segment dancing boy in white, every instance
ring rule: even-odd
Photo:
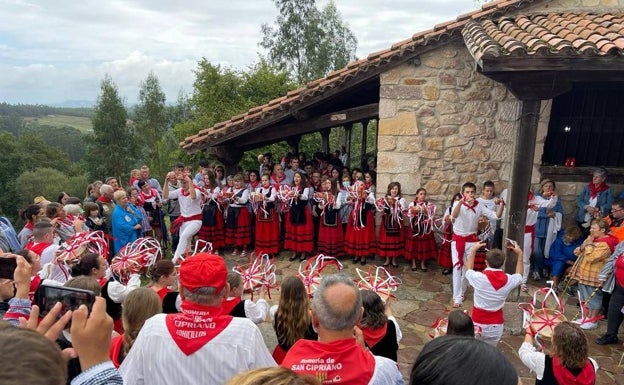
[[[475,199],[476,185],[468,181],[462,187],[462,199],[454,203],[451,215],[453,222],[453,235],[451,246],[453,269],[453,278],[452,282],[453,296],[453,307],[457,308],[461,306],[464,298],[464,294],[467,287],[467,282],[465,276],[465,264],[469,251],[475,242],[478,242],[477,234],[479,217],[482,215],[490,219],[500,219],[505,202],[501,200],[496,212],[486,208]]]
[[[503,332],[504,322],[502,309],[509,293],[520,285],[522,281],[523,264],[522,259],[523,252],[516,243],[508,244],[507,248],[513,250],[517,257],[516,272],[512,275],[507,274],[502,270],[505,260],[505,252],[499,249],[490,249],[486,255],[486,262],[487,268],[482,272],[473,271],[474,258],[478,249],[485,246],[486,242],[479,242],[472,245],[466,266],[466,278],[468,282],[474,289],[474,304],[472,316],[475,325],[481,329],[481,335],[476,337],[494,346],[499,342]]]
[[[175,264],[181,256],[183,256],[189,246],[194,235],[200,230],[202,223],[202,217],[201,198],[194,186],[188,174],[179,174],[178,178],[181,184],[181,188],[173,191],[169,191],[169,183],[164,183],[163,194],[163,199],[177,199],[180,207],[180,215],[172,224],[172,228],[179,224],[179,241],[172,260]]]

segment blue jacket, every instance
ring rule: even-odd
[[[121,205],[116,205],[112,215],[112,227],[114,251],[115,256],[123,246],[136,240],[139,236],[142,230],[137,230],[133,228],[138,224],[141,224],[142,216],[138,209],[132,204],[127,204],[127,208],[133,212],[125,211]]]
[[[585,222],[585,216],[586,212],[585,207],[589,204],[590,196],[589,186],[585,185],[580,193],[577,198],[577,203],[579,210],[576,216],[576,222]],[[613,198],[612,193],[610,188],[606,190],[599,193],[597,197],[597,202],[596,207],[599,207],[603,215],[606,215],[610,212]]]

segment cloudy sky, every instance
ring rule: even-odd
[[[258,60],[258,54],[265,52],[259,47],[261,23],[273,23],[277,14],[272,0],[205,0],[201,1],[139,0],[0,0],[0,102],[35,104],[55,104],[70,100],[96,100],[100,82],[106,73],[110,75],[128,104],[135,103],[139,84],[151,70],[157,75],[169,101],[174,102],[179,92],[191,93],[194,77],[192,70],[203,56],[212,63],[243,69]],[[335,0],[336,6],[358,40],[358,58],[386,48],[436,24],[477,8],[477,0]],[[316,0],[320,8],[328,0]]]

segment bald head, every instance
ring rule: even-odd
[[[320,325],[324,328],[329,330],[338,331],[352,330],[358,323],[362,313],[362,300],[360,291],[355,285],[350,277],[342,274],[325,275],[312,300],[312,310]]]

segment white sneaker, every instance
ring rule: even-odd
[[[586,322],[580,325],[581,330],[582,329],[587,330],[596,329],[598,326],[599,325],[595,322]]]
[[[539,281],[541,278],[540,274],[538,273],[540,272],[534,271],[532,275],[533,280],[535,281]]]
[[[583,322],[582,318],[577,318],[579,319],[576,319],[570,322],[580,325],[583,323],[582,320]]]

